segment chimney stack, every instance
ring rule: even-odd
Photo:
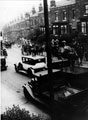
[[[35,8],[33,6],[32,10],[32,14],[35,14],[36,12]]]
[[[40,2],[39,8],[39,12],[41,12],[43,9],[42,4]]]
[[[50,7],[55,7],[56,5],[56,4],[55,0],[51,0],[50,3]]]

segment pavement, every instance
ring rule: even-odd
[[[83,61],[83,64],[78,67],[88,68],[88,61]]]

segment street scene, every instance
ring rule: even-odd
[[[10,1],[0,1],[1,20],[0,23],[0,72],[1,76],[0,93],[1,91],[0,98],[1,98],[0,103],[0,114],[2,120],[63,120],[88,120],[88,0],[83,0],[85,1],[79,0],[32,0],[26,1],[22,0],[14,1],[15,0]]]

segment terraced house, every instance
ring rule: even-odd
[[[86,35],[88,34],[88,0],[63,0],[56,2],[55,0],[51,0],[48,12],[49,18],[49,26],[51,29],[53,34],[55,35],[59,35],[63,34],[70,33],[75,30],[81,32]],[[27,14],[25,14],[25,18],[21,17],[21,19],[16,21],[9,25],[4,27],[3,32],[4,35],[7,36],[11,35],[15,33],[16,34],[15,36],[20,34],[22,36],[26,37],[26,35],[30,33],[33,29],[37,27],[40,28],[41,31],[45,31],[44,15],[43,6],[42,4],[39,5],[39,9],[37,12],[33,6],[33,8],[31,12]]]

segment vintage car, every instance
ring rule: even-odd
[[[0,64],[1,72],[3,70],[7,70],[6,59],[6,57],[4,56],[0,56]]]
[[[31,56],[22,56],[22,61],[16,64],[14,64],[15,66],[15,71],[17,72],[21,72],[19,71],[24,72],[25,72],[29,75],[27,76],[31,76],[40,71],[42,71],[46,69],[47,69],[45,57],[43,56],[37,56],[39,55],[34,56],[30,55]]]
[[[58,116],[63,113],[63,114],[67,114],[70,115],[75,113],[79,111],[81,112],[88,105],[87,100],[88,102],[88,69],[80,68],[75,68],[74,72],[69,69],[71,68],[67,68],[67,71],[66,69],[62,71],[53,72],[52,76],[53,84],[53,91],[54,97],[53,106],[55,110],[53,111],[57,111]],[[41,76],[32,78],[31,81],[26,84],[22,86],[23,88],[24,95],[29,99],[32,98],[32,100],[37,101],[37,102],[47,106],[51,105],[50,104],[50,80],[48,78],[48,74]]]

